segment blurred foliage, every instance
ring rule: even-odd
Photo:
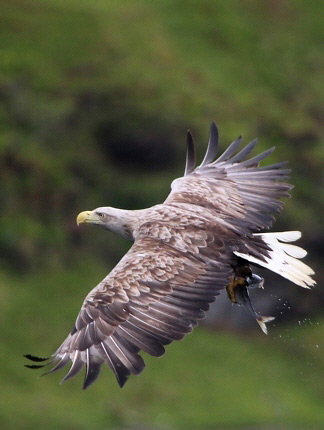
[[[85,242],[74,224],[76,214],[82,210],[104,205],[132,208],[141,208],[159,202],[167,195],[171,179],[183,173],[185,130],[190,127],[196,136],[199,154],[203,154],[210,121],[214,119],[219,123],[222,149],[241,132],[248,139],[260,135],[259,151],[276,144],[275,160],[288,159],[293,169],[292,180],[296,188],[278,227],[303,229],[307,241],[319,242],[323,237],[314,226],[321,224],[323,197],[321,174],[324,150],[320,143],[320,2],[286,1],[182,1],[102,1],[0,0],[2,18],[0,45],[1,64],[0,87],[0,132],[1,198],[0,241],[2,263],[20,270],[73,258],[73,246],[79,250]],[[92,251],[104,255],[101,243]]]
[[[66,429],[107,428],[170,429],[193,428],[265,428],[269,424],[277,429],[320,428],[323,423],[323,355],[322,351],[323,323],[284,329],[274,328],[269,338],[200,331],[169,348],[165,360],[146,357],[147,369],[140,377],[132,378],[121,392],[108,370],[86,393],[79,392],[80,378],[60,387],[50,377],[39,379],[21,368],[21,355],[28,352],[43,355],[36,348],[46,339],[47,354],[54,350],[71,327],[84,296],[100,280],[127,249],[128,244],[95,228],[77,229],[74,219],[80,211],[106,205],[132,209],[146,207],[161,202],[168,194],[170,181],[183,173],[186,129],[191,128],[197,142],[198,155],[202,157],[212,119],[219,124],[222,150],[241,133],[247,141],[259,136],[258,152],[275,145],[277,149],[268,162],[288,160],[292,169],[293,199],[287,201],[275,229],[301,229],[304,233],[302,244],[310,251],[310,263],[318,273],[318,281],[324,273],[321,262],[323,235],[322,220],[323,204],[322,171],[324,148],[320,138],[322,40],[321,1],[256,0],[224,1],[159,0],[154,2],[139,0],[0,0],[0,190],[1,212],[0,220],[1,316],[4,339],[0,346],[2,361],[2,398],[0,404],[0,426],[5,429],[54,428]],[[324,302],[319,287],[307,301],[306,293],[287,287],[305,313]],[[282,285],[274,278],[278,292]]]

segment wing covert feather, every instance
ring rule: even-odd
[[[214,225],[214,231],[211,231],[211,225],[197,217],[186,215],[179,221],[180,211],[174,210],[170,219],[169,210],[159,216],[159,223],[149,222],[142,224],[137,233],[138,237],[130,250],[104,280],[99,283],[86,297],[71,333],[53,356],[62,363],[59,368],[71,361],[73,365],[64,380],[73,376],[86,366],[85,389],[98,377],[101,363],[106,362],[113,371],[120,385],[125,383],[130,374],[138,374],[144,369],[144,362],[138,352],[142,350],[156,357],[164,353],[164,346],[175,340],[179,340],[192,331],[198,320],[204,317],[205,312],[220,290],[225,287],[232,272],[231,263],[224,241],[221,237],[225,230]],[[218,264],[214,261],[218,256]]]

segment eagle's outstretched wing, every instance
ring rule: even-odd
[[[190,209],[203,213],[209,213],[221,222],[227,222],[231,229],[240,233],[252,233],[269,228],[274,220],[274,215],[281,211],[283,204],[279,199],[283,197],[289,197],[289,191],[293,186],[283,182],[289,173],[290,169],[282,169],[287,162],[282,162],[259,168],[259,163],[274,151],[274,147],[254,157],[244,161],[254,148],[258,139],[254,140],[237,153],[239,147],[241,143],[241,137],[234,141],[220,157],[214,161],[218,148],[218,133],[215,123],[212,123],[207,151],[203,161],[200,166],[195,168],[195,156],[193,140],[189,131],[187,137],[187,162],[184,176],[173,181],[172,190],[164,204]]]
[[[164,352],[164,346],[172,341],[182,339],[185,334],[190,332],[199,319],[204,318],[204,313],[219,292],[229,281],[232,270],[230,263],[234,256],[229,257],[225,241],[225,231],[220,229],[219,234],[208,232],[202,227],[197,229],[197,236],[185,237],[186,246],[181,250],[159,238],[143,234],[137,239],[130,250],[104,280],[88,294],[75,323],[75,327],[53,356],[55,361],[59,360],[51,372],[56,371],[72,360],[72,365],[64,380],[76,375],[86,364],[85,389],[97,378],[102,363],[106,362],[114,372],[120,386],[124,384],[131,373],[138,374],[144,369],[144,361],[138,353],[142,350],[154,356],[161,356]],[[176,226],[169,229],[170,235],[180,233]]]

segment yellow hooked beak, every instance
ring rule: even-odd
[[[83,211],[78,215],[76,220],[77,224],[78,225],[82,223],[90,223],[97,222],[99,218],[98,217],[93,211]]]

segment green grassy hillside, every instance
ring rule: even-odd
[[[104,367],[98,381],[86,391],[81,391],[82,381],[81,376],[62,385],[58,384],[64,373],[39,378],[42,371],[30,370],[23,367],[26,360],[22,357],[26,352],[45,356],[53,352],[70,330],[84,296],[91,285],[103,275],[103,269],[89,264],[60,274],[48,273],[25,279],[10,277],[3,279],[7,296],[2,298],[2,332],[4,337],[0,347],[2,361],[1,370],[2,390],[0,406],[1,428],[6,429],[25,430],[34,428],[61,429],[122,429],[126,428],[173,429],[221,428],[238,429],[252,428],[267,429],[323,428],[324,422],[322,399],[324,395],[323,375],[324,369],[322,342],[324,331],[323,321],[306,321],[289,326],[282,324],[270,328],[270,333],[267,337],[259,331],[249,334],[243,332],[234,334],[198,328],[183,340],[168,346],[166,355],[159,359],[145,356],[147,366],[142,374],[129,380],[123,389],[119,388],[110,370]]]

